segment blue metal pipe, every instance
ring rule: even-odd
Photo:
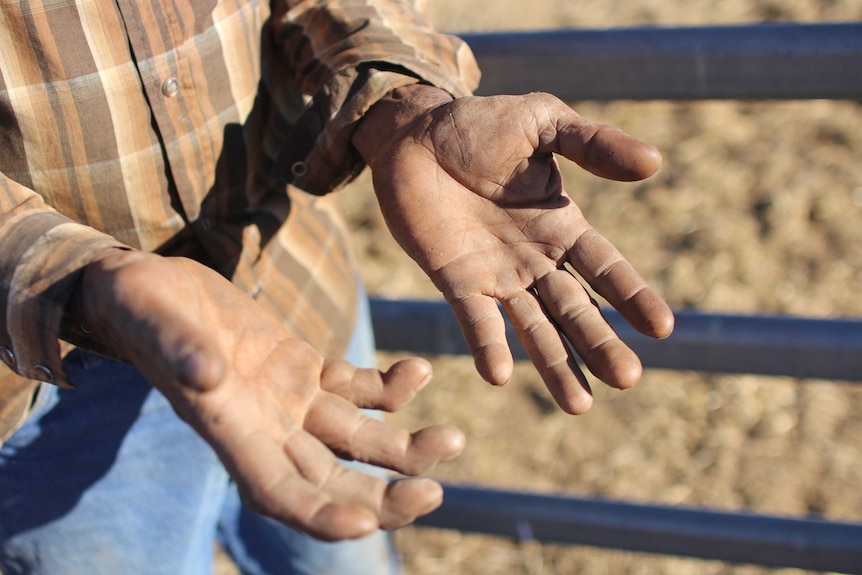
[[[596,30],[573,29],[544,31],[460,34],[474,51],[483,73],[479,94],[499,94],[548,91],[565,100],[601,100],[800,99],[862,99],[862,22],[804,24],[786,23],[693,27],[645,27]]]
[[[862,321],[847,319],[824,319],[778,316],[758,316],[709,314],[686,310],[677,310],[675,331],[667,340],[655,340],[639,334],[613,309],[603,309],[604,315],[623,340],[638,354],[645,367],[723,373],[740,373],[854,381],[862,381]],[[371,307],[378,349],[436,355],[465,355],[470,353],[454,315],[445,301],[391,300],[372,298]],[[507,324],[509,341],[516,359],[527,359],[527,354],[519,343],[510,324]]]
[[[417,525],[496,535],[522,540],[584,545],[775,567],[786,567],[838,573],[862,573],[862,525],[827,521],[813,518],[801,519],[715,511],[692,508],[626,503],[557,495],[546,495],[461,486],[444,485],[444,504],[436,511],[418,520]]]

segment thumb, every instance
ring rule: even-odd
[[[126,339],[123,346],[129,359],[145,376],[151,384],[168,394],[172,383],[193,392],[205,392],[217,386],[224,376],[226,364],[221,352],[204,330],[179,314],[165,317],[159,310],[153,310],[144,329],[137,328],[135,337]],[[160,314],[169,321],[159,321]]]
[[[175,297],[177,293],[183,293],[182,285],[174,282],[172,291],[135,289],[134,293],[139,297],[127,303],[116,316],[123,318],[128,330],[113,330],[130,359],[147,377],[152,384],[165,392],[164,386],[174,381],[190,391],[203,392],[214,388],[222,379],[227,368],[227,362],[212,333],[200,319],[199,303],[190,298]],[[186,302],[183,307],[177,306],[176,301]]]
[[[220,352],[216,348],[208,339],[197,337],[201,334],[195,334],[191,337],[187,333],[177,342],[171,345],[164,355],[167,359],[172,378],[196,391],[201,392],[214,388],[223,377],[225,369],[225,364]]]
[[[161,389],[170,382],[177,382],[194,390],[204,391],[218,384],[226,371],[226,362],[213,337],[199,320],[201,304],[200,285],[204,280],[208,286],[219,285],[212,277],[221,278],[201,265],[181,258],[169,258],[131,250],[117,250],[87,266],[79,287],[80,299],[78,306],[82,321],[96,327],[100,340],[120,357],[127,359],[142,371],[150,382]]]
[[[544,118],[550,125],[543,127],[539,125],[539,129],[555,135],[548,143],[548,149],[539,151],[550,151],[563,155],[594,175],[615,181],[637,181],[645,179],[656,173],[662,164],[661,154],[654,146],[630,136],[616,127],[591,121],[581,116],[557,98],[546,94],[536,94],[547,111],[547,115],[536,115],[537,118]]]

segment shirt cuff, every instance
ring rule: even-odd
[[[342,186],[357,176],[365,166],[365,162],[351,144],[353,133],[364,114],[377,102],[395,89],[420,83],[422,79],[401,71],[390,71],[364,66],[360,71],[346,72],[338,75],[321,90],[297,121],[275,163],[278,178],[315,195],[323,195]],[[337,92],[352,87],[352,95],[345,99]],[[344,76],[351,73],[357,74],[352,82],[345,80]],[[334,101],[343,100],[343,104],[333,111]]]
[[[31,379],[55,384],[64,387],[72,387],[62,367],[59,340],[60,328],[67,303],[85,266],[101,258],[113,249],[126,247],[110,236],[72,221],[50,210],[23,214],[6,221],[0,234],[5,239],[1,274],[6,304],[2,314],[4,330],[0,335],[0,352],[4,361],[18,374]]]
[[[420,83],[434,86],[448,92],[454,98],[469,96],[478,82],[479,72],[469,48],[462,44],[464,53],[458,53],[456,58],[462,77],[452,77],[436,64],[410,58],[395,56],[384,62],[370,62],[339,72],[320,89],[294,126],[275,163],[275,176],[278,180],[292,184],[312,194],[323,195],[348,183],[364,169],[365,163],[351,144],[353,134],[360,120],[373,105],[395,89]]]

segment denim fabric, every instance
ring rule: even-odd
[[[379,574],[398,573],[398,561],[388,534],[381,531],[361,540],[331,544],[320,542],[244,509],[229,478],[209,446],[177,417],[166,400],[132,367],[77,350],[63,360],[71,380],[80,386],[73,392],[43,384],[28,422],[0,447],[0,571],[5,575],[28,574],[51,575],[210,575],[216,539],[220,542],[245,574]],[[359,365],[374,365],[374,345],[366,301],[346,358]],[[366,466],[364,470],[382,475],[382,471]]]

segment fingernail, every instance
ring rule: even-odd
[[[412,358],[403,364],[408,370],[415,370],[418,368],[423,373],[419,374],[421,378],[415,388],[415,392],[421,391],[423,389],[427,386],[433,377],[433,368],[430,362],[426,359],[416,357],[418,358]]]
[[[417,391],[420,391],[426,387],[430,383],[433,378],[433,370],[429,364],[426,374],[422,379],[417,387]]]

